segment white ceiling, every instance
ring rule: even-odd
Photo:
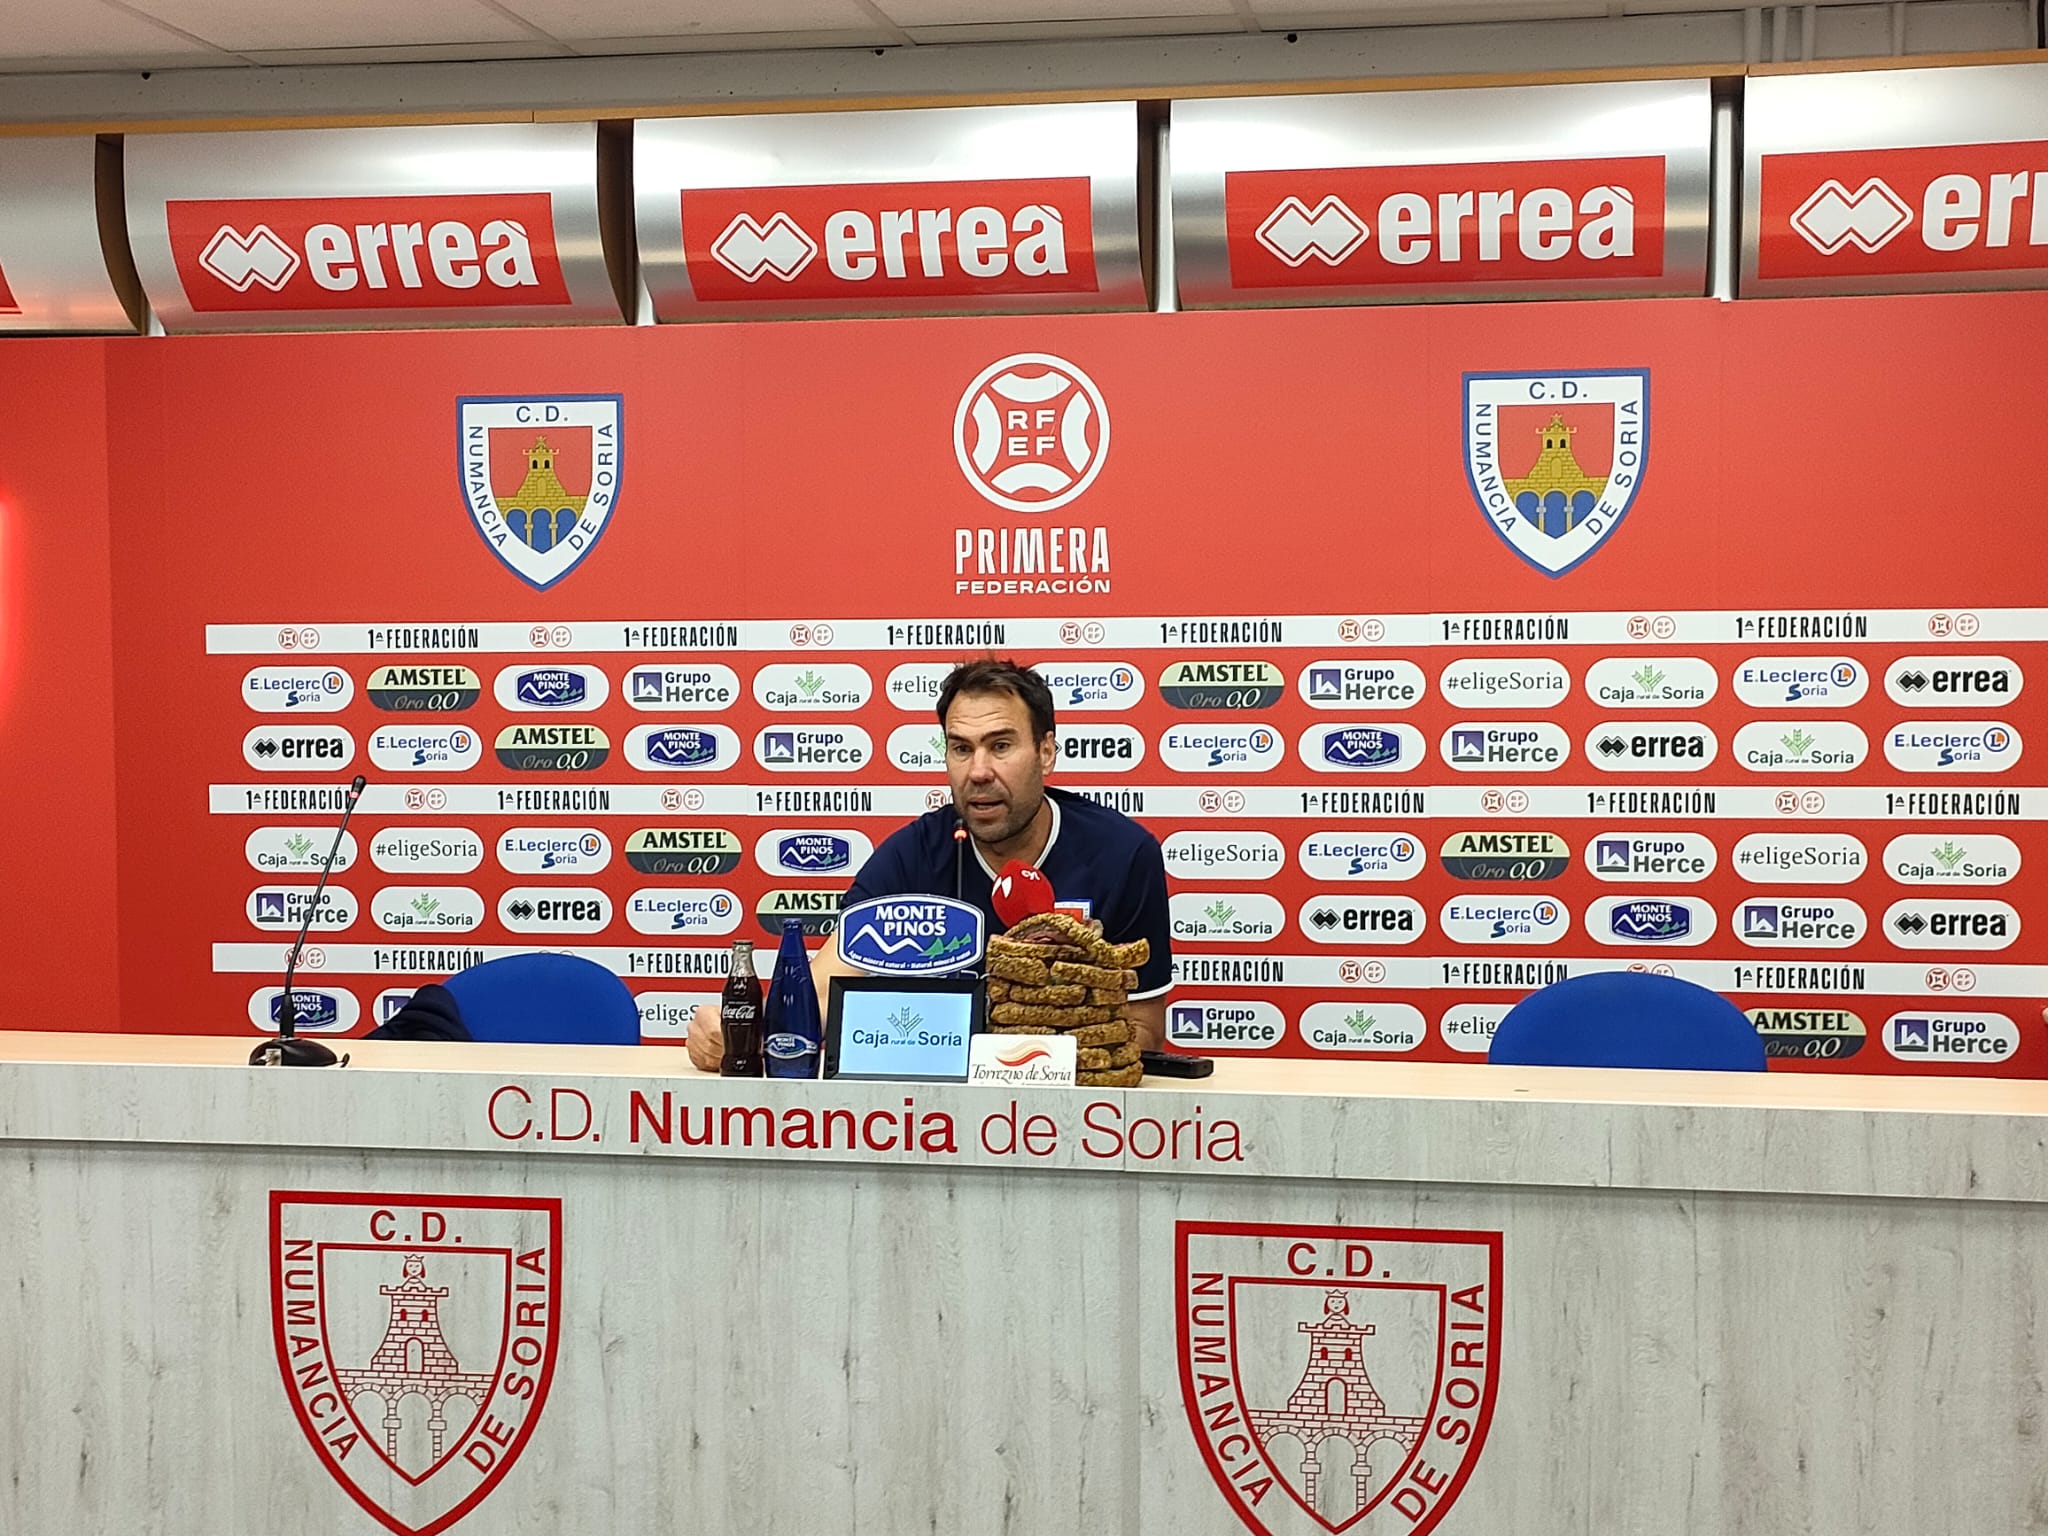
[[[1442,22],[1620,15],[1627,12],[1736,8],[1745,0],[325,0],[12,0],[0,29],[0,73],[548,58],[718,50],[912,46],[922,44],[1272,32]]]

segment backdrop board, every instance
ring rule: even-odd
[[[92,333],[133,331],[134,326],[110,277],[99,229],[96,186],[100,149],[95,135],[10,138],[0,145],[0,332]]]
[[[1180,297],[1190,307],[1436,301],[1444,299],[1697,296],[1705,292],[1712,104],[1707,80],[1200,100],[1173,104],[1170,185],[1175,261]]]
[[[598,214],[598,125],[587,122],[387,127],[130,136],[124,147],[124,189],[134,258],[153,309],[170,332],[251,331],[601,323],[621,317],[603,251]]]
[[[2040,822],[2042,612],[2023,481],[2001,469],[2043,390],[2044,300],[2019,294],[1726,305],[1689,301],[516,332],[93,341],[106,352],[117,830],[121,861],[119,951],[131,1028],[273,1028],[277,976],[351,773],[372,780],[300,973],[308,1029],[365,1028],[419,984],[485,956],[533,946],[590,954],[627,976],[658,1039],[716,991],[733,937],[769,938],[794,914],[821,940],[866,850],[945,794],[931,700],[955,659],[993,651],[1045,667],[1061,713],[1060,782],[1139,816],[1165,845],[1177,976],[1168,1034],[1203,1051],[1469,1059],[1526,990],[1593,968],[1658,967],[1720,988],[1754,1011],[1779,1064],[1858,1072],[2041,1074]],[[33,964],[62,967],[92,945],[54,922]],[[33,696],[14,698],[9,733],[43,729]]]
[[[634,127],[634,180],[641,269],[660,320],[749,319],[845,315],[1129,310],[1147,306],[1139,253],[1138,128],[1135,102],[1105,102],[842,113],[807,113],[641,120]]]
[[[1746,296],[2039,288],[2048,286],[2048,63],[1946,68],[1756,78],[1745,83],[1741,292]]]

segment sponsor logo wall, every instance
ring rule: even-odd
[[[1820,1070],[2044,1073],[2048,1054],[2016,1026],[2010,1052],[1904,1046],[1894,1016],[2031,1015],[2048,986],[2040,895],[2048,614],[2010,545],[1998,456],[2027,437],[2048,366],[2001,339],[2041,319],[2034,295],[1689,304],[864,322],[600,332],[344,335],[167,345],[146,368],[110,352],[119,843],[152,852],[123,866],[122,973],[126,994],[192,998],[151,1028],[257,1027],[352,771],[372,780],[299,978],[367,1028],[390,996],[494,954],[535,947],[590,954],[647,997],[650,1038],[680,1031],[683,997],[713,995],[733,936],[771,942],[788,916],[824,943],[852,872],[902,821],[946,801],[935,689],[952,659],[995,651],[1044,668],[1071,748],[1053,780],[1141,818],[1165,846],[1178,970],[1168,1034],[1194,1050],[1471,1060],[1517,996],[1590,968],[1670,969],[1772,1014],[1774,1057]],[[183,542],[181,487],[209,484],[209,538],[275,550],[279,505],[296,508],[275,595]],[[1303,369],[1306,324],[1323,356],[1378,357],[1385,367]],[[1938,437],[1900,429],[1933,413],[1957,425]]]

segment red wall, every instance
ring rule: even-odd
[[[31,363],[0,380],[8,453],[0,462],[0,559],[7,562],[6,822],[12,847],[63,849],[65,920],[40,914],[44,886],[10,882],[32,943],[2,961],[30,996],[100,988],[90,1008],[23,1009],[10,1023],[83,1027],[105,1021],[118,829],[123,1022],[132,1029],[243,1030],[260,971],[216,971],[213,945],[270,942],[242,913],[257,875],[241,846],[256,825],[329,818],[207,814],[208,785],[331,783],[344,774],[259,774],[243,761],[243,673],[294,657],[207,653],[205,626],[733,620],[1108,619],[1282,615],[1600,614],[2029,608],[2019,639],[1476,645],[1431,629],[1432,644],[1378,648],[1423,664],[1432,691],[1408,710],[1331,716],[1308,708],[1292,681],[1330,642],[1119,649],[1011,643],[1022,659],[1129,660],[1148,675],[1145,702],[1125,716],[1149,738],[1145,765],[1100,785],[1321,790],[1364,783],[1286,763],[1268,776],[1182,776],[1160,763],[1159,669],[1187,656],[1273,660],[1290,686],[1265,717],[1287,738],[1336,719],[1418,725],[1427,753],[1374,785],[1430,786],[1429,817],[1237,819],[1148,809],[1153,830],[1254,828],[1278,834],[1289,860],[1272,880],[1235,887],[1279,897],[1287,926],[1266,943],[1179,945],[1182,955],[1638,959],[1589,941],[1582,920],[1596,898],[1654,892],[1595,883],[1578,856],[1609,825],[1711,832],[1722,865],[1696,888],[1722,915],[1712,943],[1640,959],[1799,960],[1736,943],[1728,915],[1743,898],[1803,891],[1742,882],[1728,856],[1743,833],[1853,833],[1876,861],[1891,836],[1948,828],[2013,836],[2029,861],[2017,882],[1947,894],[2010,900],[2032,923],[2008,949],[1954,957],[1986,971],[2048,960],[2040,824],[1842,818],[1619,822],[1590,808],[1497,822],[1564,835],[1574,864],[1548,887],[1578,919],[1560,946],[1506,952],[1443,942],[1435,914],[1462,887],[1438,866],[1437,844],[1474,817],[1449,806],[1475,783],[1437,758],[1455,710],[1433,685],[1458,657],[1553,656],[1572,671],[1572,694],[1552,710],[1481,709],[1478,717],[1554,719],[1574,748],[1560,773],[1484,782],[1601,789],[1775,783],[1735,764],[1733,735],[1760,713],[1737,702],[1728,677],[1749,655],[1851,653],[1874,678],[1852,718],[1871,740],[1869,761],[1795,786],[2000,788],[2038,783],[2048,755],[2048,646],[2036,632],[2045,587],[2033,469],[2048,378],[2048,296],[1989,295],[1858,300],[1464,306],[1284,312],[7,344]],[[967,597],[953,592],[953,529],[1021,523],[974,493],[954,459],[952,417],[967,383],[998,357],[1050,352],[1084,368],[1108,401],[1114,437],[1098,481],[1044,522],[1109,528],[1114,575],[1107,595]],[[1641,491],[1620,529],[1579,569],[1555,579],[1524,564],[1487,526],[1464,476],[1461,388],[1472,372],[1648,368],[1650,453]],[[878,759],[891,728],[913,719],[880,696],[891,665],[952,657],[947,649],[818,653],[792,645],[709,659],[739,671],[741,701],[723,714],[638,714],[623,703],[624,653],[425,654],[479,671],[483,765],[432,784],[505,783],[488,745],[510,716],[491,700],[491,676],[518,660],[592,662],[610,673],[614,699],[596,714],[614,755],[588,782],[642,790],[653,781],[624,762],[625,732],[644,722],[724,723],[740,733],[742,761],[693,785],[923,785]],[[578,392],[624,397],[623,484],[608,532],[573,574],[541,593],[500,566],[469,523],[457,474],[457,397]],[[2035,684],[2003,712],[2035,754],[2006,775],[1965,778],[1895,771],[1878,744],[1902,717],[1968,715],[1889,702],[1882,672],[1897,655],[1942,650],[2011,656]],[[1697,775],[1602,774],[1584,762],[1585,737],[1604,716],[1582,689],[1592,660],[1627,653],[1705,656],[1722,675],[1720,695],[1696,714],[1719,733],[1721,758]],[[1413,894],[1430,914],[1429,934],[1405,949],[1310,943],[1295,916],[1317,890],[1292,855],[1309,831],[1350,825],[1415,831],[1429,846],[1424,877],[1341,894]],[[746,687],[761,664],[814,659],[866,665],[877,695],[858,715],[879,756],[857,773],[765,773],[746,749],[770,717]],[[902,816],[424,814],[365,808],[358,844],[383,826],[468,821],[486,838],[525,822],[604,826],[620,850],[597,883],[619,903],[650,880],[625,868],[625,835],[654,822],[728,827],[749,853],[723,884],[747,905],[778,884],[752,866],[753,838],[773,825],[855,825],[878,843]],[[1419,1006],[1433,1028],[1418,1054],[1451,1058],[1433,1025],[1452,1002],[1504,1003],[1518,990],[1415,977],[1381,987],[1182,986],[1182,996],[1279,999],[1291,1019],[1320,998]],[[358,768],[385,787],[361,745],[385,716],[363,697],[370,669],[406,656],[324,650],[319,658],[353,674],[357,700],[332,722],[356,735]],[[1875,1038],[1888,1014],[1945,1001],[1915,990],[1875,988],[1853,1005],[1872,1033],[1849,1070],[1902,1070]],[[590,939],[510,936],[490,917],[450,943],[659,947],[623,922]],[[1874,867],[1853,885],[1810,889],[1860,901],[1874,927],[1903,889]],[[365,911],[337,947],[387,943],[367,911],[381,875],[364,863],[346,878]],[[1934,963],[1872,934],[1828,963]],[[341,969],[317,979],[372,997],[418,978]],[[2048,1054],[2029,1027],[2018,1055],[1977,1070],[2048,1074]],[[1738,990],[1746,1005],[1843,1006],[1843,998]],[[471,884],[490,906],[515,879],[486,856]],[[1967,1005],[2034,1015],[1989,986]],[[706,991],[703,978],[636,986]]]
[[[115,688],[110,648],[108,438],[105,373],[108,344],[97,341],[23,340],[6,342],[0,388],[0,845],[8,850],[8,867],[1,879],[0,1020],[7,1027],[105,1029],[118,1027],[115,937],[116,888],[122,869],[115,840]],[[129,846],[136,861],[152,857],[147,840]]]

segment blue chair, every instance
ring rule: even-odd
[[[1762,1041],[1748,1018],[1722,995],[1687,981],[1651,973],[1623,971],[1588,974],[1553,983],[1523,999],[1502,1019],[1489,1048],[1488,1061],[1498,1064],[1726,1071],[1765,1071],[1766,1057]]]
[[[455,996],[465,1026],[476,1041],[492,1043],[550,1043],[596,1045],[636,1045],[640,1043],[639,1013],[632,993],[613,971],[584,958],[549,953],[511,955],[486,961],[449,977],[443,985]]]

